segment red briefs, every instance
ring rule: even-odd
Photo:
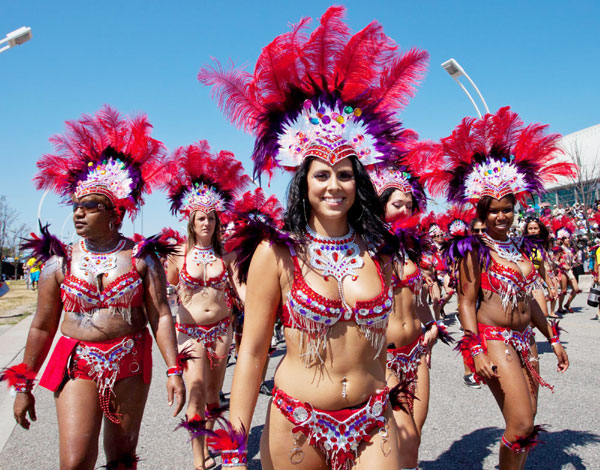
[[[390,348],[388,345],[386,368],[393,372],[401,384],[409,384],[409,390],[411,394],[407,399],[410,411],[413,411],[414,400],[413,396],[416,389],[416,382],[419,364],[423,355],[426,354],[427,350],[423,343],[424,335],[422,334],[409,344],[398,348]]]
[[[143,374],[144,383],[149,384],[151,380],[152,366],[152,339],[147,329],[143,331],[101,342],[87,342],[64,336],[60,338],[55,347],[45,371],[40,380],[40,385],[52,391],[57,391],[64,382],[65,378],[91,380],[95,381],[98,387],[100,406],[106,417],[116,424],[120,422],[116,414],[110,410],[109,402],[115,382],[133,376]]]
[[[478,323],[478,328],[479,334],[482,340],[483,353],[487,354],[487,341],[503,341],[506,346],[506,355],[510,354],[509,345],[515,350],[523,366],[527,368],[532,378],[540,385],[548,388],[553,392],[553,387],[542,379],[531,363],[530,340],[535,334],[529,325],[523,332],[516,331],[506,327],[492,326]],[[467,363],[474,373],[474,365]],[[479,377],[475,377],[480,381]]]
[[[231,323],[231,317],[227,317],[214,323],[203,325],[183,323],[175,323],[175,328],[178,332],[186,335],[197,342],[202,343],[207,355],[211,369],[215,366],[215,362],[224,358],[216,354],[216,345],[217,341],[224,341]],[[182,345],[185,347],[187,342]]]
[[[295,425],[291,433],[302,432],[309,440],[310,445],[320,450],[324,455],[332,470],[348,470],[352,467],[357,455],[359,445],[362,441],[371,442],[371,431],[378,429],[383,438],[387,440],[387,421],[383,415],[387,406],[389,390],[387,387],[372,395],[365,403],[355,407],[332,411],[323,410],[312,407],[309,403],[303,402],[288,395],[280,389],[274,387],[273,394],[273,403],[288,420]],[[290,459],[292,463],[300,463],[301,460],[294,462],[294,455],[301,455],[301,449],[295,444],[290,453]]]

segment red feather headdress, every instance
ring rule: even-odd
[[[421,227],[421,231],[425,234],[432,236],[438,232],[444,234],[445,230],[440,224],[439,220],[440,216],[432,211],[427,214],[422,216],[420,225]]]
[[[440,218],[444,221],[439,223],[449,235],[453,237],[456,236],[463,236],[467,235],[471,221],[477,216],[474,208],[469,208],[456,206],[452,206],[448,212],[440,215]]]
[[[216,155],[211,154],[209,144],[205,139],[195,144],[177,148],[168,159],[165,171],[167,176],[164,185],[168,192],[168,197],[171,202],[171,210],[173,214],[179,213],[183,219],[188,217],[195,211],[199,210],[205,213],[213,211],[222,212],[228,209],[231,203],[249,183],[250,179],[245,173],[242,165],[231,152],[222,150]]]
[[[238,69],[224,70],[219,64],[201,69],[198,75],[199,82],[213,87],[213,96],[225,114],[235,125],[256,136],[253,158],[256,176],[266,172],[271,176],[273,168],[295,169],[307,157],[318,157],[331,164],[350,156],[357,156],[364,165],[371,165],[400,153],[405,136],[396,114],[414,94],[414,86],[423,74],[428,57],[426,52],[415,49],[400,54],[395,43],[385,35],[380,24],[373,22],[352,36],[343,20],[345,6],[331,6],[322,17],[318,27],[308,36],[305,31],[310,19],[304,18],[288,32],[277,37],[263,49],[252,74]]]
[[[543,220],[544,224],[550,227],[550,228],[556,239],[565,238],[571,238],[577,229],[575,222],[572,218],[566,215],[563,215],[558,217],[553,217],[549,219]]]
[[[422,154],[412,152],[407,154],[406,150],[418,143],[418,134],[408,129],[405,133],[406,142],[402,151],[393,156],[384,164],[375,165],[369,172],[370,176],[379,196],[389,189],[397,189],[403,192],[412,194],[416,205],[415,210],[420,212],[426,210],[427,200],[424,190],[422,178],[423,171],[426,167],[426,161],[421,160]]]
[[[182,235],[176,230],[169,227],[165,227],[160,231],[159,236],[160,240],[171,244],[175,244],[179,245],[185,243],[186,237]]]
[[[431,170],[427,178],[427,185],[432,195],[444,194],[449,202],[458,204],[475,203],[483,196],[490,196],[498,200],[511,193],[522,203],[532,194],[544,193],[544,184],[556,181],[557,176],[575,176],[576,165],[557,158],[561,152],[558,146],[560,134],[546,134],[547,125],[535,124],[525,125],[516,113],[512,112],[508,106],[500,109],[494,114],[488,114],[479,119],[465,118],[449,137],[441,139],[440,143],[423,143],[415,148],[413,152],[424,152],[430,163]]]
[[[74,196],[79,198],[89,194],[100,194],[106,196],[120,211],[128,211],[132,218],[143,203],[143,193],[150,193],[153,187],[160,183],[162,164],[165,153],[165,146],[160,142],[150,137],[152,127],[145,116],[127,119],[122,117],[116,110],[108,106],[105,106],[93,116],[83,115],[79,121],[66,121],[66,134],[53,136],[50,140],[58,153],[44,155],[37,163],[39,171],[34,179],[37,189],[46,189],[54,191],[68,201]]]

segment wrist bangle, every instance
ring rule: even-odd
[[[476,344],[470,348],[470,354],[472,358],[482,353],[483,353],[483,348],[481,344]]]
[[[35,379],[36,372],[31,369],[24,362],[0,371],[0,381],[6,381],[9,388],[11,388],[16,392],[28,392],[32,391]]]
[[[222,462],[222,467],[247,466],[247,450],[240,451],[239,449],[234,449],[232,450],[222,450],[221,454]]]
[[[182,376],[183,374],[183,369],[177,366],[169,368],[168,368],[166,373],[167,377],[174,376]]]

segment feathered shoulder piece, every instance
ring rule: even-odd
[[[233,199],[237,197],[249,184],[250,178],[245,174],[241,162],[235,158],[234,154],[228,151],[221,151],[216,154],[211,153],[209,145],[206,139],[191,145],[177,148],[169,158],[165,169],[166,179],[164,185],[168,192],[168,197],[171,203],[171,210],[173,214],[179,213],[182,219],[188,218],[193,212],[198,210],[207,213],[214,211],[222,212],[228,209]]]
[[[428,251],[431,245],[428,237],[425,237],[420,234],[420,218],[417,214],[411,217],[399,218],[390,224],[391,231],[398,238],[400,246],[400,254],[402,259],[405,255],[416,264],[418,264],[424,252]]]
[[[549,226],[556,239],[565,238],[569,238],[573,236],[577,229],[575,222],[572,218],[566,215],[561,216],[548,218],[550,220],[544,220],[545,225]]]
[[[230,214],[230,224],[232,228],[225,246],[226,252],[236,252],[236,264],[238,272],[238,281],[245,284],[252,257],[258,246],[263,240],[267,240],[271,243],[293,243],[290,235],[282,230],[283,224],[283,210],[277,198],[272,195],[268,199],[260,187],[253,191],[249,191],[236,201]]]
[[[382,26],[374,21],[352,36],[344,20],[345,6],[332,6],[325,12],[315,30],[309,36],[306,31],[310,19],[304,18],[289,31],[277,37],[263,49],[252,73],[237,69],[225,70],[219,65],[201,68],[198,77],[200,82],[211,87],[220,108],[231,121],[256,137],[252,158],[255,164],[255,176],[266,172],[271,175],[274,168],[295,169],[307,157],[318,157],[331,164],[350,156],[355,156],[367,166],[401,153],[406,136],[396,116],[414,94],[414,87],[424,72],[428,56],[426,52],[414,49],[401,53],[394,41],[384,34]]]
[[[151,192],[152,188],[160,182],[165,148],[161,142],[150,137],[152,127],[145,116],[124,119],[113,107],[105,106],[93,116],[84,115],[79,121],[66,121],[67,132],[63,135],[56,135],[50,139],[57,153],[44,155],[37,163],[39,171],[34,179],[37,189],[49,189],[60,195],[68,203],[73,196],[79,198],[89,194],[100,194],[106,196],[114,206],[123,211],[128,211],[132,218],[143,203],[143,194]]]
[[[29,239],[24,239],[20,246],[22,251],[31,251],[34,257],[39,261],[44,263],[54,256],[60,257],[65,259],[69,258],[69,247],[68,247],[56,237],[49,232],[48,224],[42,226],[41,222],[39,222],[40,236],[32,232]]]
[[[384,163],[375,165],[370,169],[369,174],[379,196],[389,189],[397,189],[405,193],[411,193],[416,204],[413,208],[417,213],[426,210],[427,200],[424,190],[422,178],[422,171],[426,166],[426,162],[421,160],[424,154],[405,151],[400,151],[389,159]],[[408,130],[405,132],[406,138],[406,148],[416,145],[412,142],[417,142],[418,136],[415,132]]]
[[[575,176],[576,166],[562,158],[558,143],[561,136],[557,134],[545,134],[548,126],[539,124],[531,124],[526,126],[516,113],[512,112],[508,106],[500,109],[494,114],[488,114],[479,119],[465,118],[455,129],[449,137],[444,138],[438,143],[427,143],[413,150],[425,153],[428,159],[430,172],[426,178],[428,188],[433,196],[444,195],[449,202],[457,204],[475,203],[484,196],[500,199],[512,193],[523,205],[530,195],[543,193],[545,184],[555,182],[558,176]]]
[[[148,255],[156,255],[159,257],[165,257],[174,254],[176,250],[176,244],[173,244],[161,237],[161,234],[157,234],[146,238],[139,234],[134,234],[132,238],[135,244],[132,253],[132,257],[140,259]]]

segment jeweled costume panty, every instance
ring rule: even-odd
[[[332,470],[349,470],[357,456],[358,449],[361,442],[371,442],[371,431],[378,429],[382,436],[387,437],[387,419],[383,416],[387,406],[389,388],[387,387],[373,395],[362,405],[356,408],[349,408],[332,411],[317,409],[308,403],[295,399],[276,387],[273,391],[273,403],[280,411],[294,426],[292,433],[302,432],[309,439],[309,444],[322,452]],[[294,464],[294,452],[302,453],[300,448],[293,448],[289,458]]]
[[[217,342],[224,342],[231,324],[231,317],[227,317],[214,323],[203,325],[183,323],[175,323],[175,329],[180,333],[187,335],[190,339],[181,344],[184,348],[191,340],[202,344],[208,357],[211,369],[214,368],[217,361],[224,358],[226,356],[219,356],[216,352],[216,346]]]

